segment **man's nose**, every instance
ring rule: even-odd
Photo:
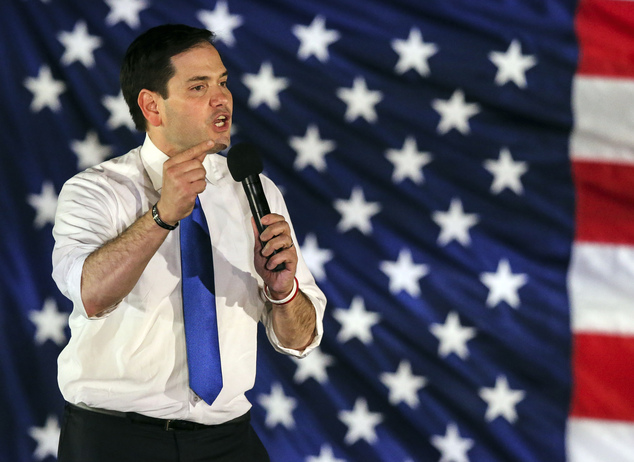
[[[220,87],[213,91],[210,100],[210,106],[223,106],[228,104],[229,100],[229,90]]]

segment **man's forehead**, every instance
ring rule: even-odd
[[[189,79],[195,75],[206,75],[216,77],[227,72],[227,69],[219,58],[213,58],[206,56],[195,56],[190,60],[182,60],[176,63],[175,67],[177,74],[179,74],[182,79]]]
[[[226,73],[226,69],[223,64],[219,54],[213,45],[209,43],[202,43],[171,57],[171,61],[176,71],[176,74],[181,74],[180,76],[188,79],[192,76],[181,75],[184,74],[197,74],[205,70],[205,74],[212,72],[215,74],[221,74]]]

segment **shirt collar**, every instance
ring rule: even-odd
[[[148,134],[146,134],[144,142],[141,148],[140,156],[154,188],[158,192],[162,190],[163,176],[163,163],[170,158],[165,154],[153,143]],[[226,172],[222,167],[221,156],[212,155],[208,155],[203,162],[206,172],[206,180],[215,185],[219,180],[225,176]]]

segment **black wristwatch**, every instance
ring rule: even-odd
[[[179,224],[178,222],[173,226],[166,223],[162,221],[159,215],[157,207],[157,204],[154,204],[152,208],[152,214],[153,218],[157,225],[158,225],[163,228],[171,231],[177,228]]]

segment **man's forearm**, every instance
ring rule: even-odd
[[[81,281],[81,295],[84,306],[89,317],[98,316],[121,301],[132,289],[138,281],[147,264],[168,235],[169,231],[158,226],[154,221],[149,211],[141,217],[119,236],[108,242],[88,256],[83,265]]]
[[[307,348],[312,342],[315,337],[316,331],[316,316],[315,309],[311,301],[304,293],[300,291],[295,299],[284,305],[273,305],[272,311],[273,327],[276,335],[284,347],[301,351]]]

